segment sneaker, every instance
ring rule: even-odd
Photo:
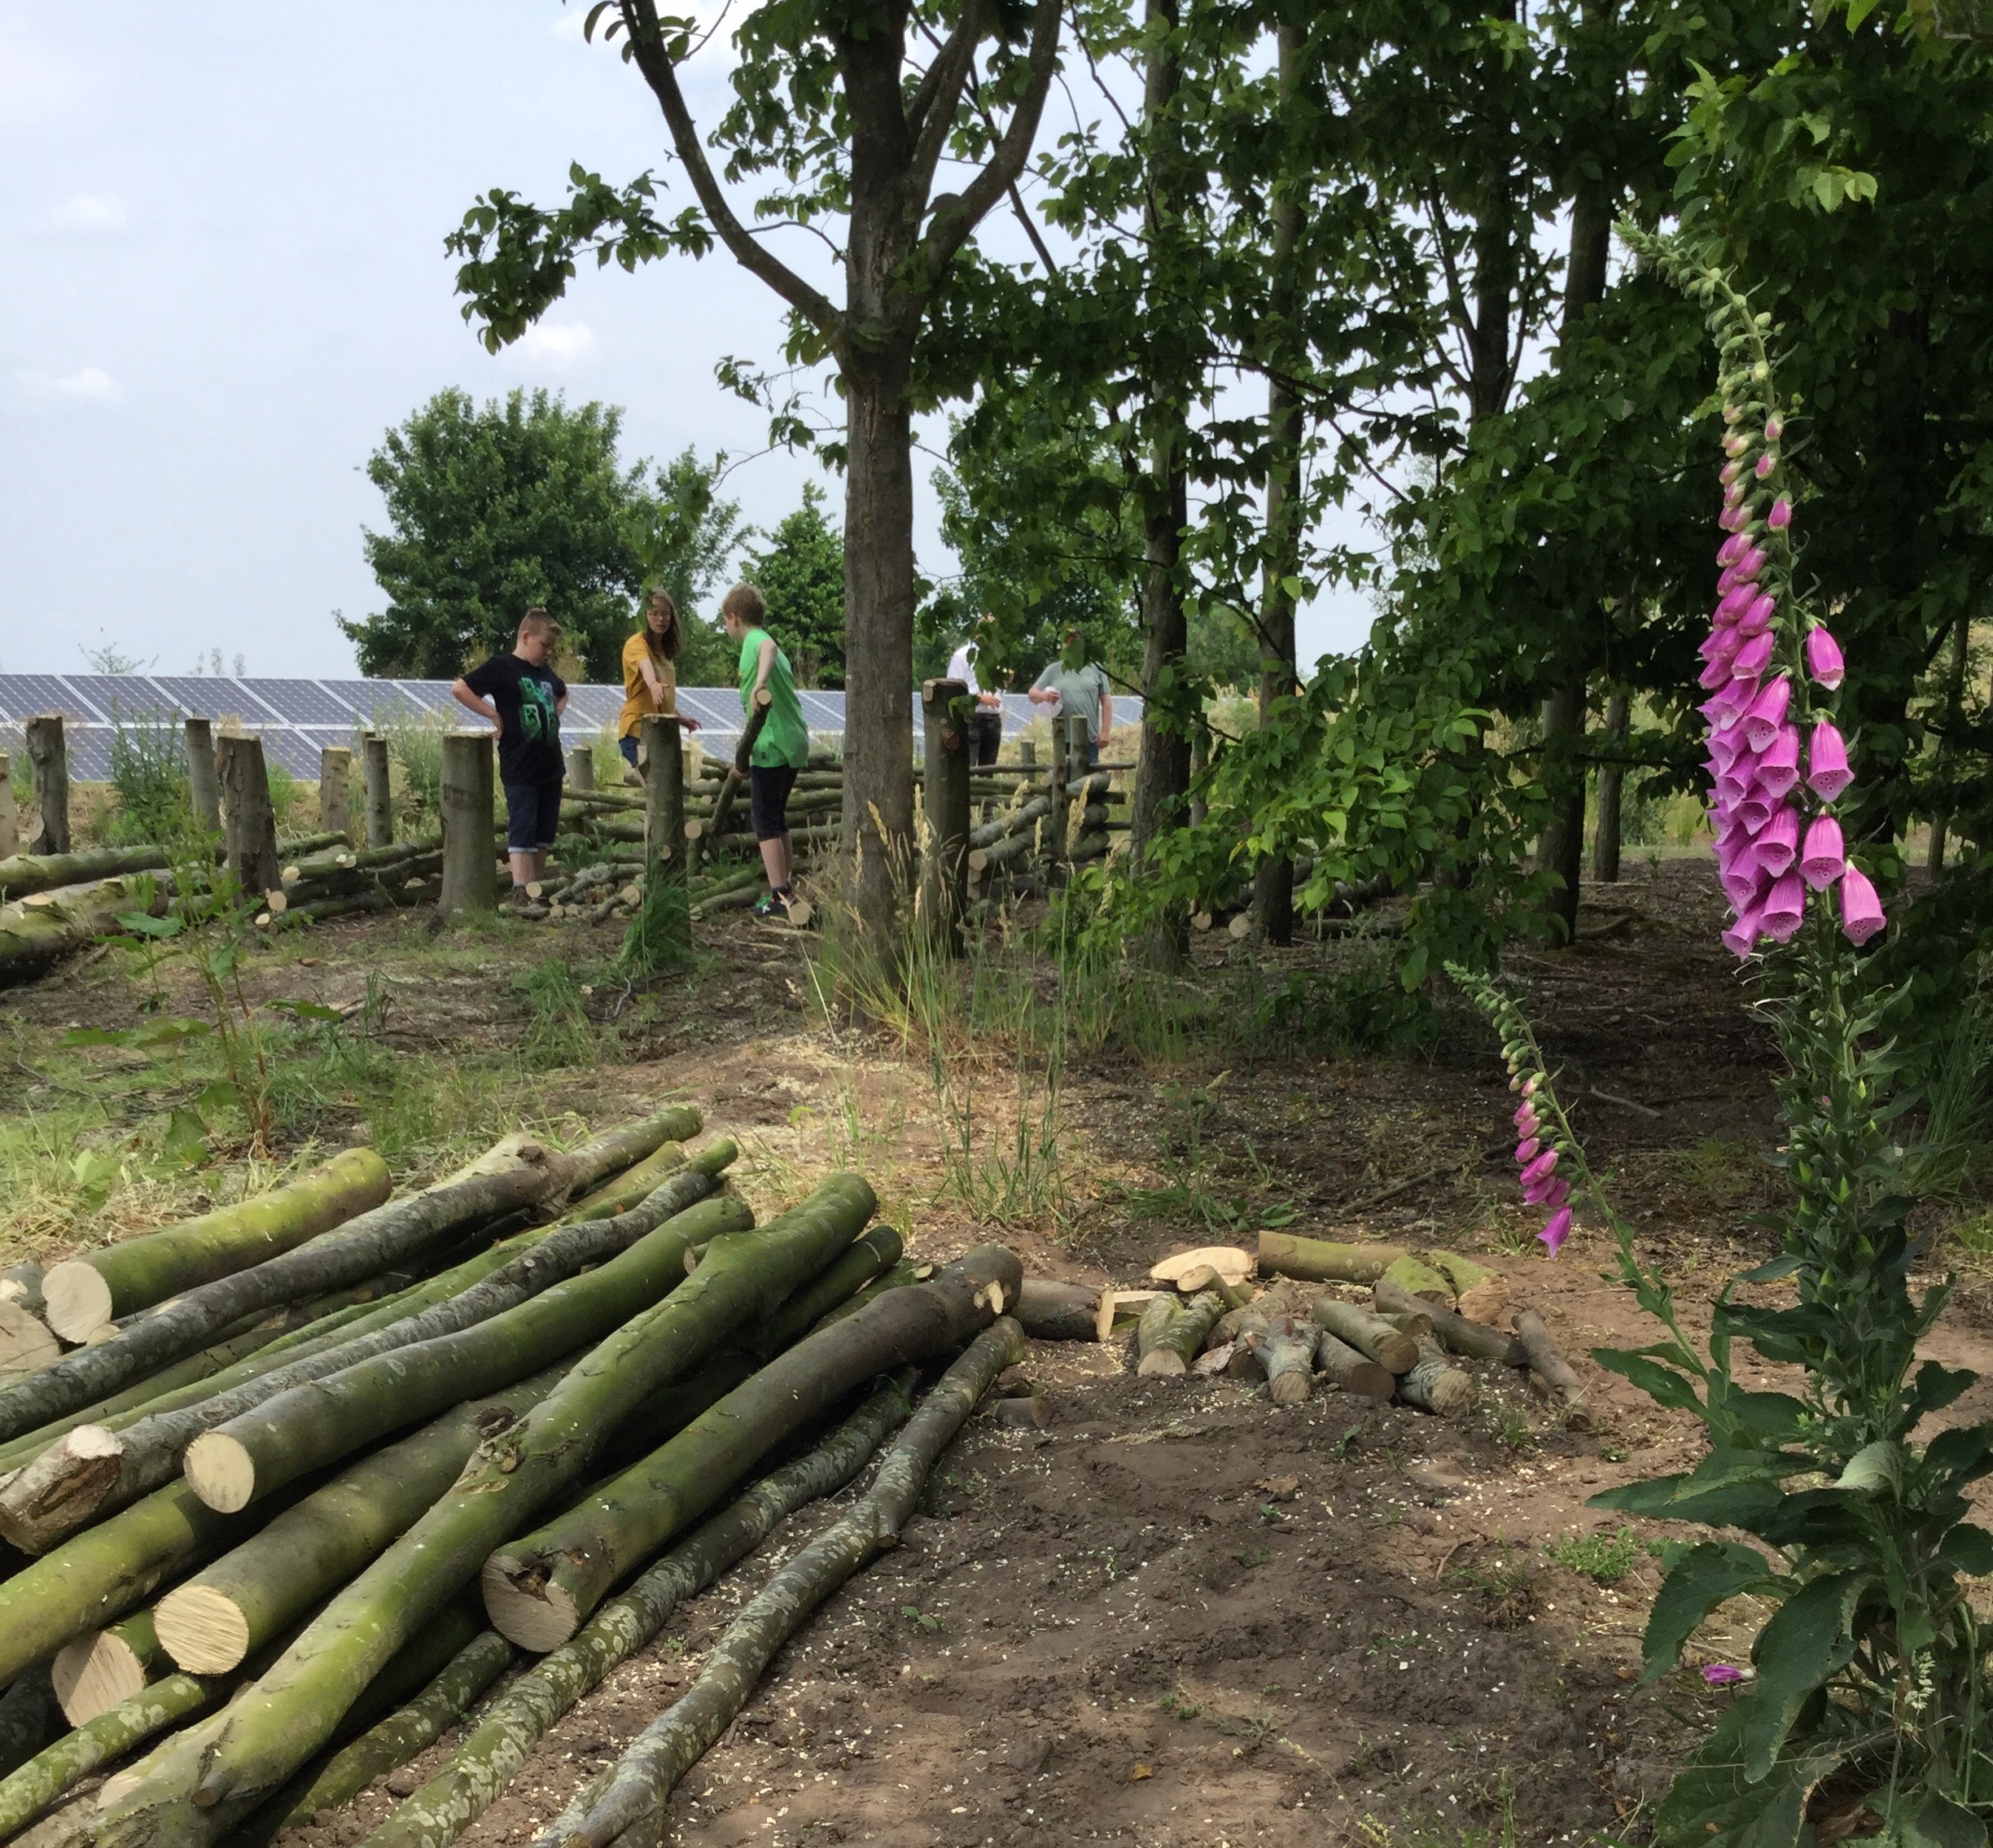
[[[789,917],[789,909],[785,895],[772,891],[764,896],[754,907],[752,915],[765,918],[777,917],[786,919]]]

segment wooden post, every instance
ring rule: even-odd
[[[195,818],[211,835],[221,835],[221,825],[215,747],[211,721],[208,718],[189,716],[184,726],[188,757],[190,804]]]
[[[322,747],[318,791],[319,825],[322,831],[336,832],[351,839],[352,821],[350,793],[351,751],[348,747]]]
[[[11,764],[8,754],[0,752],[0,859],[10,858],[20,851],[17,808],[11,778]]]
[[[37,855],[65,854],[72,850],[68,803],[68,779],[63,718],[59,713],[31,716],[25,726],[26,747],[33,774],[37,810],[35,827],[27,844],[28,852]]]
[[[644,764],[646,799],[644,858],[646,872],[664,859],[681,868],[686,856],[683,761],[679,720],[673,715],[649,715],[642,718],[640,733]]]
[[[1035,741],[1027,738],[1020,740],[1018,747],[1019,764],[1027,766],[1035,766],[1037,760]]]
[[[391,763],[388,742],[383,736],[369,732],[363,740],[366,846],[371,850],[392,845],[393,827],[391,788]]]
[[[1620,874],[1620,861],[1623,765],[1609,762],[1600,769],[1598,782],[1598,808],[1593,846],[1593,877],[1601,883],[1618,882]],[[1608,700],[1605,725],[1607,748],[1615,752],[1624,751],[1628,736],[1628,701],[1623,694],[1614,694]]]
[[[252,735],[227,734],[217,742],[217,762],[226,866],[236,874],[244,894],[269,891],[278,888],[282,877],[261,739]]]
[[[1045,821],[1043,834],[1045,856],[1049,862],[1057,862],[1065,858],[1069,800],[1063,791],[1069,779],[1067,733],[1062,720],[1054,716],[1051,722],[1051,763],[1049,782],[1052,809]]]
[[[440,909],[446,916],[496,909],[494,868],[497,849],[493,818],[493,755],[490,733],[452,733],[444,737],[440,792],[444,854]]]
[[[1088,773],[1092,754],[1092,742],[1084,715],[1074,714],[1067,716],[1063,721],[1067,734],[1067,757],[1068,781],[1081,778]]]
[[[587,745],[576,745],[569,751],[567,781],[571,789],[578,791],[593,790],[594,787],[594,770],[593,747]]]
[[[961,952],[961,921],[966,905],[966,853],[970,821],[970,769],[968,727],[955,704],[969,698],[966,682],[944,679],[924,681],[922,689],[925,732],[925,768],[922,792],[926,830],[922,878],[922,905],[935,942],[951,957]]]
[[[1193,733],[1190,747],[1190,779],[1194,790],[1208,766],[1208,737],[1204,727],[1201,724]],[[1193,795],[1189,804],[1188,817],[1189,825],[1194,828],[1202,826],[1207,817],[1207,805],[1199,795]]]

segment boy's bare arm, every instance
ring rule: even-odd
[[[1104,741],[1111,732],[1113,726],[1113,704],[1111,694],[1103,692],[1102,700],[1099,738]]]
[[[490,722],[494,729],[494,735],[502,735],[502,720],[495,705],[476,694],[460,676],[453,682],[451,690],[453,695],[460,704]]]
[[[776,646],[772,638],[764,640],[758,652],[757,676],[753,691],[757,696],[766,689],[772,671],[776,655]]]

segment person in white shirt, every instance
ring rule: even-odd
[[[987,616],[979,620],[974,633],[954,650],[948,660],[946,677],[963,682],[977,703],[970,725],[972,763],[978,766],[992,765],[998,761],[1003,725],[1001,700],[997,692],[983,690],[975,668],[979,651],[979,635],[987,628],[989,620]]]

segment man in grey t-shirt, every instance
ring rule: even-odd
[[[1102,747],[1111,734],[1113,719],[1111,692],[1106,672],[1091,660],[1077,668],[1067,668],[1063,658],[1048,665],[1033,684],[1028,696],[1036,705],[1053,707],[1050,716],[1056,723],[1076,712],[1086,717],[1089,743],[1089,762],[1097,763]],[[1065,637],[1067,656],[1073,655],[1080,639],[1077,629],[1068,629]]]

